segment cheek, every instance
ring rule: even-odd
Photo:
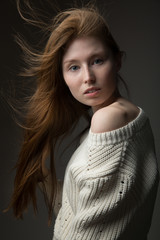
[[[64,82],[68,87],[68,82],[66,74],[63,72],[62,74],[64,81]]]
[[[63,76],[65,84],[66,84],[70,91],[74,98],[75,96],[76,98],[78,87],[76,83],[74,78],[70,76],[69,76],[66,74],[63,75]]]
[[[114,84],[116,77],[116,73],[115,66],[112,64],[110,64],[105,67],[107,68],[102,69],[104,70],[99,73],[103,80],[104,81],[107,83],[113,82]]]
[[[63,78],[66,85],[66,86],[69,88],[70,92],[73,87],[72,79],[70,77],[69,78],[67,74],[63,74]]]
[[[79,77],[78,77],[74,74],[65,74],[64,72],[63,77],[65,82],[69,89],[76,89],[77,88],[78,89],[80,85]]]
[[[103,71],[103,77],[101,74],[102,78],[101,78],[103,83],[102,83],[104,87],[107,92],[109,91],[110,92],[114,91],[114,89],[115,89],[117,85],[116,76],[116,72],[114,67],[113,65],[109,67],[108,67],[106,71]],[[102,75],[102,72],[101,73]]]

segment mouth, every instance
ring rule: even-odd
[[[84,93],[85,94],[91,94],[99,91],[100,89],[101,88],[93,87],[92,88],[88,88]]]

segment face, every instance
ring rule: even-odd
[[[115,91],[116,87],[116,74],[118,70],[116,61],[114,59],[112,53],[109,48],[107,48],[101,40],[95,37],[81,37],[83,38],[78,38],[72,41],[67,48],[62,59],[62,70],[64,79],[72,94],[75,99],[82,103],[86,105],[91,106],[94,112],[103,107],[108,105]]]

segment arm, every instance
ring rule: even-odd
[[[101,158],[98,159],[99,164],[99,168],[93,170],[94,165],[97,164],[96,157],[97,149],[92,147],[92,155],[89,159],[89,163],[88,163],[90,170],[88,171],[86,170],[85,178],[81,181],[80,186],[79,198],[77,210],[71,229],[70,239],[77,239],[75,235],[79,235],[79,239],[83,239],[87,240],[92,239],[96,240],[105,239],[110,240],[117,239],[124,230],[126,226],[129,222],[131,217],[132,217],[137,204],[136,200],[133,196],[134,188],[134,179],[127,174],[123,174],[119,168],[119,164],[121,161],[122,146],[109,146],[108,148],[106,147],[101,148],[98,153],[101,153]],[[110,160],[111,154],[109,154],[110,150],[116,159]],[[116,155],[117,149],[120,152]],[[104,157],[106,163],[104,163]],[[93,236],[92,238],[89,236]]]
[[[133,216],[138,204],[137,200],[138,198],[135,186],[135,165],[130,165],[130,163],[127,159],[126,152],[128,141],[123,140],[119,141],[121,134],[119,136],[116,141],[113,134],[113,142],[108,144],[108,137],[111,135],[106,133],[115,128],[119,128],[126,124],[126,117],[118,111],[118,117],[115,112],[110,117],[109,125],[105,124],[104,118],[100,118],[96,113],[96,118],[92,119],[91,129],[99,133],[97,134],[91,133],[89,137],[87,163],[87,167],[82,179],[79,183],[79,194],[78,199],[79,199],[76,213],[71,228],[70,237],[66,240],[73,239],[83,239],[88,240],[92,239],[96,240],[105,239],[109,240],[118,239],[123,232]],[[118,119],[117,124],[114,122],[114,118]],[[92,141],[94,135],[96,140]],[[99,118],[98,125],[96,120]],[[102,135],[98,132],[103,132]],[[108,117],[107,113],[105,117]],[[110,143],[112,140],[110,137]],[[79,238],[75,237],[79,235]]]

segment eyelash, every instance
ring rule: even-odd
[[[68,68],[70,69],[68,70],[72,71],[76,71],[78,69],[74,70],[72,69],[76,67],[77,68],[79,67],[75,65],[72,66]]]
[[[94,60],[93,63],[94,64],[99,65],[103,63],[103,60],[99,58],[98,58]],[[97,61],[98,61],[98,63],[94,63]]]
[[[96,64],[94,65],[101,65],[103,62],[104,61],[100,58],[98,58],[94,60],[92,64],[92,65]],[[75,72],[73,71],[77,71],[79,68],[79,66],[74,65],[70,67],[69,66],[69,70]],[[98,63],[95,62],[98,61]],[[77,69],[72,69],[75,68]]]

